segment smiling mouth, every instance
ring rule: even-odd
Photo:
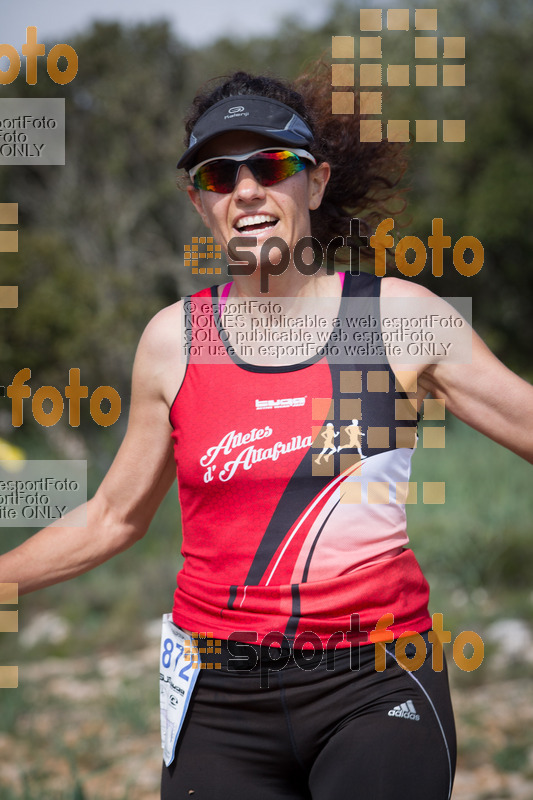
[[[252,215],[240,218],[236,223],[234,227],[240,233],[258,233],[272,229],[276,225],[279,220],[275,216],[261,214],[259,215]]]

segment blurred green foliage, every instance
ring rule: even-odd
[[[531,466],[509,451],[502,448],[465,424],[448,415],[446,422],[446,447],[439,451],[421,447],[414,453],[412,479],[418,483],[419,503],[407,507],[408,525],[411,545],[432,586],[459,588],[471,593],[478,586],[496,592],[508,587],[527,592],[531,585],[531,564],[533,560],[533,539],[531,535],[531,521],[533,510],[533,496],[531,492]],[[420,494],[422,481],[445,482],[445,503],[441,505],[428,505],[421,502]]]

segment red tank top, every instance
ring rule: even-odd
[[[427,608],[428,585],[408,544],[404,505],[396,500],[397,484],[409,481],[412,450],[397,429],[416,428],[416,420],[396,421],[396,402],[407,396],[396,388],[394,374],[387,363],[335,365],[326,353],[290,367],[263,367],[247,364],[225,348],[216,286],[189,297],[188,328],[192,341],[201,326],[202,337],[223,353],[216,364],[195,363],[190,357],[183,382],[170,410],[183,524],[183,568],[178,574],[173,610],[174,622],[188,631],[212,633],[217,638],[268,643],[282,636],[299,648],[309,641],[331,647],[368,642],[367,634],[384,614],[392,613],[394,621],[389,627],[396,638],[407,630],[424,631],[432,626]],[[348,297],[370,297],[379,302],[380,280],[373,275],[345,276],[340,313]],[[370,373],[383,372],[378,391]],[[361,636],[352,635],[359,626]]]

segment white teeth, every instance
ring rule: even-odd
[[[237,229],[240,229],[246,226],[269,222],[277,223],[277,218],[270,215],[255,215],[251,216],[244,217],[238,220],[236,224]]]

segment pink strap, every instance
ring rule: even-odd
[[[233,282],[230,282],[224,286],[224,287],[219,300],[219,316],[222,316],[225,305]]]

